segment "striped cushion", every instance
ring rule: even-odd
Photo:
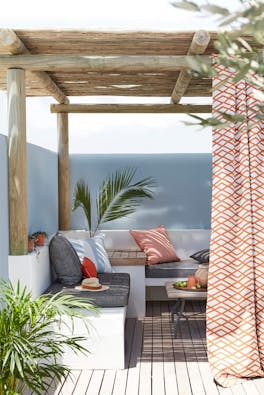
[[[203,249],[191,255],[190,254],[190,258],[192,258],[200,263],[209,263],[210,253],[209,249]]]
[[[98,273],[112,272],[112,267],[109,260],[108,255],[105,249],[104,244],[104,237],[105,237],[103,233],[100,233],[92,238],[80,239],[68,239],[75,250],[81,262],[83,262],[84,257],[88,258],[95,263],[96,267]]]

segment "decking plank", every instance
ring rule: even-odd
[[[104,375],[100,391],[99,395],[112,395],[113,385],[115,380],[116,372],[115,370],[106,370]]]
[[[56,379],[52,380],[51,384],[48,390],[45,394],[46,395],[57,395],[59,394],[61,389],[63,385],[65,380],[63,378],[60,382],[59,380],[55,378]]]
[[[258,393],[262,395],[263,393],[264,395],[264,378],[257,378],[253,380],[254,384],[258,391]]]
[[[205,322],[205,312],[200,309],[200,304],[196,302],[188,303],[188,310],[194,314],[200,312],[201,316],[194,316],[192,320],[193,321],[189,321],[189,328],[191,335],[196,356],[206,395],[217,395],[219,394],[217,386],[213,378],[209,365],[207,358],[207,350],[205,341],[206,337],[205,326],[200,324]]]
[[[161,317],[160,302],[154,302],[153,307],[153,342],[152,365],[152,395],[165,395],[164,376],[164,370],[163,353],[162,340],[161,321]]]
[[[91,379],[90,379],[88,387],[86,391],[86,395],[96,395],[100,393],[102,382],[105,372],[104,370],[93,370]]]
[[[143,329],[143,325],[142,321],[137,320],[136,322],[133,341],[131,355],[129,363],[128,375],[127,380],[126,395],[134,395],[138,393],[139,382],[140,372],[140,361],[142,342]]]
[[[152,342],[153,338],[152,327],[152,304],[148,303],[146,307],[146,317],[144,318],[143,337],[142,351],[141,355],[140,364],[140,370],[139,391],[139,395],[151,395],[152,387]]]
[[[64,382],[59,393],[59,395],[68,395],[73,393],[71,392],[73,392],[78,380],[81,373],[81,371],[79,370],[72,370],[70,374],[69,374],[67,378]]]
[[[126,391],[127,378],[128,372],[128,368],[130,360],[131,353],[134,336],[135,327],[136,321],[136,319],[127,319],[126,321],[125,334],[125,350],[126,348],[125,357],[125,363],[126,369],[122,370],[118,370],[116,373],[115,381],[113,385],[113,391],[112,395],[125,395]]]
[[[173,345],[172,338],[173,334],[172,333],[172,327],[170,321],[170,316],[169,307],[167,303],[161,303],[161,318],[162,340],[163,347],[164,369],[164,375],[165,395],[178,395],[178,389],[176,377],[176,373],[174,361]]]
[[[167,302],[152,302],[147,304],[147,312],[143,322],[135,319],[127,319],[126,324],[126,369],[117,371],[111,370],[91,370],[73,371],[74,381],[68,378],[60,383],[55,380],[45,395],[172,395],[264,395],[264,379],[249,380],[231,388],[223,388],[215,384],[210,369],[206,352],[205,322],[204,317],[195,317],[186,322],[182,321],[178,338],[173,339],[173,328],[170,321],[169,306]],[[194,302],[188,302],[186,306],[187,311],[198,311],[204,303]],[[32,391],[29,391],[23,395],[30,395]]]
[[[85,394],[91,378],[93,371],[94,370],[82,370],[75,387],[72,393],[72,395],[78,395]]]
[[[226,388],[218,386],[218,390],[220,395],[233,395],[231,388]]]
[[[180,329],[184,352],[189,378],[193,395],[205,395],[204,387],[198,364],[195,347],[193,343],[190,331],[190,326],[188,320],[182,320],[180,325]],[[190,307],[189,309],[190,303],[187,301],[185,311],[190,313]],[[195,346],[198,347],[198,345]]]
[[[180,331],[179,333],[178,331],[178,336],[176,339],[174,336],[174,332],[173,325],[171,322],[171,335],[173,347],[174,357],[175,368],[179,395],[192,395],[192,393],[191,386],[187,369],[187,366],[185,357],[183,344]],[[174,303],[170,303],[170,307],[172,304]]]
[[[245,394],[255,395],[259,395],[259,392],[254,384],[253,380],[248,380],[246,381],[241,384],[244,390]],[[263,391],[262,393],[264,393]]]

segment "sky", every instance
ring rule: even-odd
[[[174,8],[168,0],[77,0],[70,2],[59,0],[46,0],[41,2],[29,0],[10,0],[1,7],[0,20],[0,28],[64,29],[141,30],[171,30],[175,31],[204,29],[211,30],[217,30],[217,21],[211,18],[199,16],[195,14]],[[187,127],[183,122],[190,119],[185,115],[177,114],[69,114],[69,136],[71,153],[160,153],[211,152],[211,129],[202,130],[197,127]],[[29,142],[56,151],[57,149],[56,114],[50,114],[50,104],[55,103],[53,98],[27,98],[27,138]],[[137,98],[81,98],[71,97],[71,103],[99,102],[143,102],[147,99]],[[0,133],[7,134],[6,93],[0,91]],[[221,6],[230,5],[235,6],[237,1],[221,0]],[[158,98],[155,102],[168,102],[168,98]],[[210,98],[206,98],[205,103],[210,102]]]

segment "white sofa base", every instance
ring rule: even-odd
[[[65,354],[62,362],[66,364],[73,369],[123,369],[125,366],[125,329],[126,307],[116,307],[114,308],[100,308],[99,315],[95,315],[88,312],[89,322],[91,322],[90,335],[87,335],[87,331],[82,321],[77,319],[75,321],[75,335],[88,336],[83,345],[90,351],[90,354],[75,353],[65,349]],[[35,298],[44,293],[51,283],[51,271],[49,257],[48,246],[44,246],[39,248],[37,252],[21,256],[9,256],[9,279],[15,287],[19,279],[21,285],[31,291],[32,297]],[[65,326],[60,329],[66,333],[67,331]]]
[[[130,276],[130,291],[128,304],[127,309],[127,317],[130,318],[134,317],[141,318],[145,317],[146,310],[146,306],[145,277],[145,266],[114,266],[114,272],[124,273],[128,273]]]
[[[88,337],[86,341],[82,342],[82,345],[89,350],[89,353],[75,353],[69,349],[65,350],[62,362],[71,369],[125,369],[125,329],[126,307],[117,307],[115,308],[104,308],[100,309],[100,317],[90,313],[87,314],[90,324]],[[79,336],[87,336],[87,331],[82,320],[78,319],[74,319],[74,335]],[[69,328],[64,325],[60,330],[65,334],[70,334]],[[69,326],[71,325],[70,320],[69,321]]]

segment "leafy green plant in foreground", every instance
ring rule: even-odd
[[[221,2],[212,2],[208,1],[200,2],[185,0],[176,0],[171,3],[175,7],[198,13],[202,15],[212,15],[218,17],[218,22],[221,29],[218,33],[214,45],[218,56],[214,58],[214,63],[230,68],[234,73],[233,82],[235,83],[241,80],[245,80],[251,84],[256,89],[255,95],[260,103],[264,101],[264,53],[263,49],[264,41],[264,0],[239,0],[241,4],[237,12],[221,6]],[[235,123],[243,121],[243,117],[235,116],[228,114],[220,113],[221,117],[224,121],[220,121],[216,118],[209,118],[205,119],[196,115],[190,115],[198,121],[197,123],[185,123],[190,125],[197,124],[203,127],[208,126],[225,127],[227,123],[231,122]],[[217,71],[209,64],[203,61],[203,57],[197,56],[190,61],[190,66],[194,75],[204,77],[217,75]],[[260,104],[255,113],[256,122],[264,118],[264,105]]]
[[[60,362],[65,346],[75,351],[88,352],[80,343],[85,338],[72,335],[68,336],[61,334],[59,328],[65,317],[69,317],[73,320],[74,316],[85,319],[79,309],[92,311],[96,311],[94,306],[85,300],[72,296],[59,294],[53,295],[43,295],[33,300],[30,293],[25,288],[21,288],[19,284],[15,287],[8,283],[1,281],[0,288],[0,395],[8,395],[21,394],[26,386],[30,388],[37,394],[47,390],[49,379],[57,378],[58,380],[67,376],[71,371]]]
[[[135,168],[125,168],[107,177],[102,183],[96,195],[96,218],[92,224],[92,195],[90,190],[83,180],[79,180],[76,185],[75,189],[72,209],[74,210],[81,206],[86,216],[89,231],[91,235],[96,232],[101,224],[112,221],[116,219],[124,217],[135,212],[136,210],[145,198],[153,199],[153,191],[151,188],[155,186],[154,178],[150,177],[145,178],[136,182],[132,182],[136,172]]]

